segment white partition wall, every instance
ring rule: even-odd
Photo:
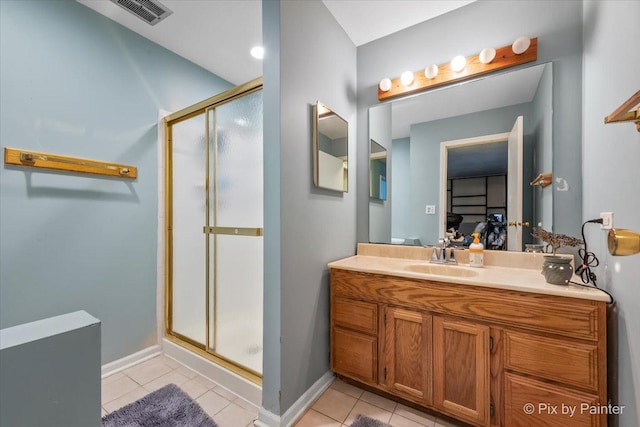
[[[84,311],[77,311],[0,330],[0,427],[58,426],[73,427],[100,427],[100,402],[101,322]]]

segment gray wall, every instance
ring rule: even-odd
[[[156,343],[157,166],[157,131],[158,109],[176,110],[220,92],[230,84],[74,1],[11,2],[3,0],[0,4],[0,25],[1,141],[4,146],[131,164],[139,167],[136,181],[4,166],[0,170],[0,225],[2,237],[0,244],[0,324],[3,328],[63,313],[84,309],[103,321],[102,363],[106,363],[131,354]]]
[[[264,63],[265,105],[265,152],[270,152],[268,162],[274,152],[279,152],[281,169],[265,164],[265,185],[272,188],[265,195],[265,266],[276,265],[265,272],[265,346],[263,407],[277,414],[282,414],[329,369],[329,271],[326,263],[354,254],[356,242],[356,187],[355,183],[356,171],[356,48],[322,2],[280,2],[264,1],[263,29],[267,45]],[[312,106],[318,99],[349,122],[349,192],[345,193],[314,188],[312,176]],[[279,325],[281,341],[277,340],[271,324]],[[279,405],[275,391],[279,381],[282,395]],[[268,232],[270,226],[279,228],[279,235]],[[279,40],[279,52],[270,53]],[[278,196],[270,191],[280,187]],[[279,239],[279,251],[275,247]]]
[[[281,414],[280,394],[282,365],[281,360],[281,311],[282,303],[281,280],[282,275],[281,262],[282,251],[281,242],[281,178],[280,174],[281,162],[281,103],[280,14],[280,1],[262,0],[262,11],[263,45],[266,53],[263,63],[263,92],[264,196],[264,255],[263,364],[262,407],[274,414]],[[286,159],[282,164],[287,164]]]
[[[368,214],[369,222],[369,241],[381,243],[391,243],[391,234],[393,189],[392,188],[394,180],[393,157],[391,129],[391,104],[386,104],[370,111],[368,119],[369,123],[369,137],[387,150],[387,200],[383,201],[368,198],[369,204]],[[361,169],[366,169],[367,176],[366,187],[367,197],[369,194],[369,154],[367,154],[367,163],[361,163]],[[367,146],[367,153],[370,153],[370,140]]]
[[[379,104],[376,86],[383,77],[398,77],[402,71],[424,69],[426,63],[446,63],[456,54],[472,55],[489,45],[500,46],[511,44],[516,37],[523,34],[539,38],[537,64],[553,61],[554,115],[553,133],[555,141],[562,141],[554,146],[554,175],[566,178],[570,185],[570,191],[554,194],[554,231],[574,235],[579,235],[581,221],[580,208],[582,201],[581,168],[580,161],[581,156],[582,48],[582,3],[577,1],[515,1],[509,2],[488,0],[476,2],[433,19],[359,47],[358,56],[358,164],[365,164],[368,140],[366,121],[369,107]],[[359,241],[368,241],[368,190],[365,186],[368,181],[367,171],[358,170],[359,189],[357,206],[358,226],[357,235]],[[442,34],[450,34],[455,27],[455,37],[442,37]],[[496,24],[496,16],[500,16],[500,23]]]
[[[392,164],[394,175],[392,185],[392,190],[394,195],[394,199],[392,207],[392,237],[401,238],[407,238],[412,237],[410,223],[409,219],[410,215],[410,192],[411,188],[410,181],[410,137],[392,140],[392,147],[393,157]]]
[[[531,104],[528,103],[444,119],[410,125],[410,177],[411,185],[410,214],[411,233],[416,234],[423,244],[437,244],[439,229],[438,225],[439,215],[425,215],[425,205],[435,205],[438,213],[440,209],[440,185],[444,187],[444,183],[440,184],[440,142],[479,136],[510,132],[518,115],[531,116]],[[525,145],[525,158],[531,159],[531,154],[526,155],[527,149],[531,144],[529,136],[532,130],[531,121],[524,120]],[[523,169],[523,181],[528,183],[531,172],[531,167]],[[523,206],[523,218],[527,217]]]
[[[100,381],[100,321],[82,310],[0,330],[0,425],[8,427],[15,426],[27,427],[50,426],[81,427],[97,427],[101,426],[100,417],[101,386]]]
[[[612,2],[590,1],[584,4],[584,100],[583,145],[584,195],[583,220],[598,218],[601,211],[614,211],[614,226],[640,231],[640,192],[638,188],[640,181],[640,136],[633,123],[615,124],[604,124],[602,120],[638,90],[638,71],[640,67],[640,56],[637,49],[632,49],[622,40],[640,40],[640,27],[637,22],[640,15],[640,1],[618,1]],[[617,301],[619,313],[619,343],[618,350],[619,404],[626,406],[619,419],[621,427],[635,427],[640,425],[640,289],[638,285],[638,267],[640,263],[640,255],[624,257],[613,257],[608,254],[606,242],[606,233],[599,230],[598,225],[587,226],[587,238],[590,250],[595,252],[601,261],[597,272],[599,284],[613,294]]]

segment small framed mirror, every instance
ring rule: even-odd
[[[321,188],[344,192],[348,192],[348,122],[318,101],[313,107],[313,144],[314,166],[314,185]]]
[[[385,201],[387,198],[387,188],[386,175],[387,166],[386,162],[387,158],[387,150],[382,146],[372,139],[370,141],[370,198]]]

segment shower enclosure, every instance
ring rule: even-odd
[[[174,341],[257,383],[261,382],[262,364],[263,260],[263,195],[262,82],[259,78],[165,117],[166,153],[166,334]]]

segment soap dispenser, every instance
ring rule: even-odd
[[[479,233],[473,233],[474,239],[473,243],[469,247],[469,258],[471,267],[483,267],[484,262],[483,257],[484,246],[479,239]]]

